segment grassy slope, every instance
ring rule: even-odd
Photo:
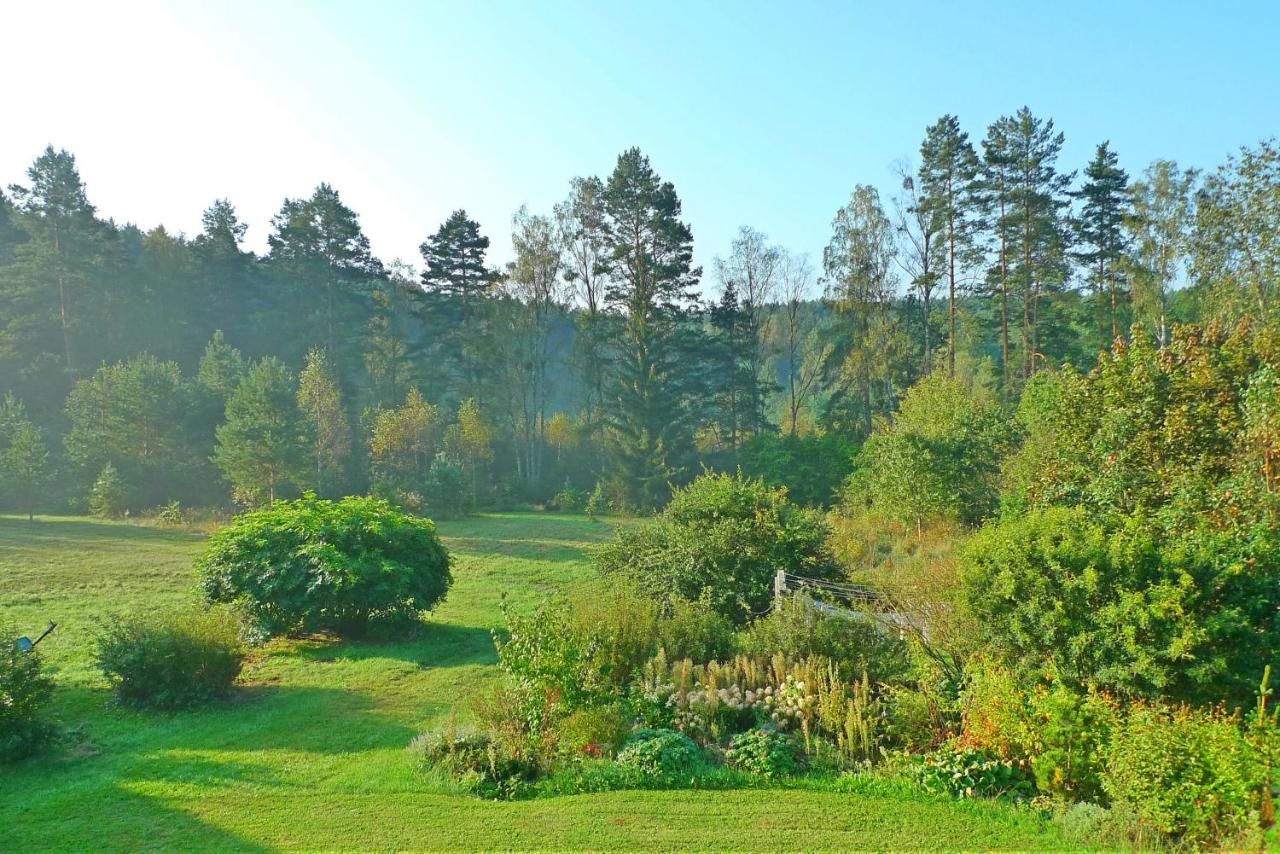
[[[59,670],[58,716],[77,731],[80,744],[59,757],[0,768],[0,851],[98,849],[451,848],[683,848],[1052,847],[1057,839],[1028,814],[1003,807],[888,795],[853,795],[782,789],[721,792],[621,792],[501,804],[423,791],[405,747],[416,733],[442,720],[495,677],[495,656],[488,631],[500,621],[497,605],[503,592],[524,606],[588,573],[584,549],[607,536],[607,526],[579,518],[548,515],[491,515],[440,526],[458,561],[455,587],[423,638],[399,644],[276,643],[255,656],[232,705],[200,712],[160,716],[115,709],[90,665],[86,646],[96,617],[114,610],[166,607],[192,598],[191,559],[202,537],[186,533],[80,519],[0,520],[0,617],[30,634],[55,618],[62,626],[41,648]]]

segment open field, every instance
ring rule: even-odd
[[[59,755],[0,769],[0,851],[333,848],[733,848],[1054,848],[1062,842],[1032,814],[995,804],[954,802],[891,791],[840,794],[797,787],[715,792],[620,792],[498,804],[432,792],[415,772],[406,746],[414,735],[459,710],[498,674],[489,631],[502,620],[498,608],[503,592],[519,607],[590,573],[586,549],[608,536],[608,525],[568,515],[489,515],[439,525],[457,560],[455,586],[423,636],[407,643],[277,642],[258,652],[246,668],[236,701],[212,710],[164,715],[121,710],[111,705],[105,683],[91,671],[88,643],[95,618],[115,610],[167,607],[193,598],[191,561],[203,537],[178,531],[73,518],[26,520],[0,517],[0,617],[30,634],[54,618],[61,626],[41,647],[58,672],[57,715],[76,733],[71,746]]]

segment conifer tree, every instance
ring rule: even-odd
[[[227,400],[225,422],[217,428],[214,460],[241,499],[250,503],[272,502],[287,487],[306,481],[307,445],[304,425],[297,403],[295,378],[285,364],[272,356],[254,364]]]
[[[1121,326],[1120,315],[1127,292],[1123,263],[1127,251],[1124,224],[1129,214],[1128,175],[1118,164],[1118,158],[1106,141],[1097,146],[1095,156],[1085,170],[1085,183],[1075,195],[1083,204],[1076,224],[1077,246],[1072,256],[1085,268],[1087,278],[1097,302],[1105,304],[1110,323],[1110,341],[1119,337]]]
[[[681,219],[682,207],[673,185],[661,179],[637,147],[622,152],[604,190],[604,264],[609,276],[604,302],[622,316],[613,343],[615,356],[610,366],[608,419],[610,455],[616,474],[618,499],[635,507],[649,509],[659,506],[668,494],[668,484],[689,466],[697,413],[688,406],[688,365],[681,364],[684,328],[701,270],[692,266],[692,232]]]
[[[945,268],[948,286],[948,375],[954,378],[956,367],[956,322],[958,288],[963,271],[971,258],[975,234],[980,224],[977,215],[979,161],[966,133],[961,130],[958,119],[948,113],[927,129],[921,148],[921,204],[945,248]]]
[[[298,402],[301,412],[309,427],[311,451],[314,461],[315,489],[324,496],[340,478],[351,449],[351,432],[344,407],[342,396],[331,362],[323,350],[314,349],[308,353],[306,364],[299,377]]]

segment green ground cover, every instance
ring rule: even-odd
[[[113,707],[105,684],[92,668],[89,642],[95,620],[111,612],[177,606],[195,597],[191,562],[204,537],[189,532],[80,518],[0,519],[0,617],[31,634],[56,619],[61,627],[41,647],[58,672],[57,715],[73,735],[57,755],[0,768],[0,851],[229,849],[546,848],[668,849],[1062,848],[1052,829],[1030,812],[996,804],[950,801],[872,786],[844,793],[795,787],[725,791],[616,792],[497,804],[433,791],[415,771],[407,745],[414,735],[468,709],[468,699],[498,676],[490,630],[501,623],[501,596],[521,608],[592,573],[586,551],[609,536],[609,525],[579,517],[544,514],[491,514],[439,525],[457,560],[455,586],[420,638],[400,643],[339,643],[316,640],[278,641],[254,654],[233,702],[211,709],[167,715]]]

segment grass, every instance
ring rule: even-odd
[[[439,526],[457,560],[455,586],[421,637],[406,643],[275,642],[253,656],[233,703],[202,711],[159,715],[116,708],[91,664],[89,645],[96,619],[114,611],[171,607],[194,598],[191,562],[204,537],[174,530],[74,518],[0,519],[0,618],[31,635],[55,619],[60,627],[40,648],[58,671],[57,715],[74,735],[58,755],[0,768],[0,851],[217,849],[222,850],[444,848],[776,849],[781,848],[1062,848],[1061,840],[1033,814],[996,804],[957,802],[893,791],[837,792],[790,788],[708,791],[627,791],[497,804],[433,791],[415,771],[407,745],[415,734],[442,722],[495,679],[497,667],[489,631],[500,623],[500,596],[521,608],[590,574],[587,549],[609,536],[609,526],[580,517],[539,514],[491,514]]]

